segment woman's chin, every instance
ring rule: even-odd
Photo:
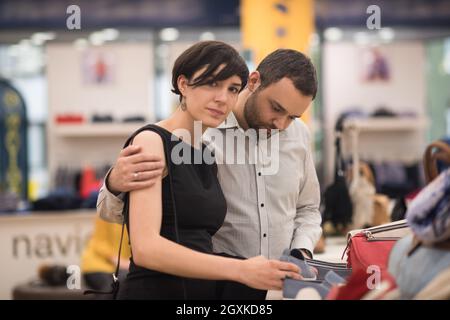
[[[209,128],[214,128],[219,126],[225,119],[226,118],[205,117],[206,118],[202,119],[203,126],[205,126]]]

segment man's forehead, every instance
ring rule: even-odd
[[[295,88],[291,80],[287,78],[283,78],[279,80],[264,87],[261,91],[265,93],[266,94],[275,95],[279,95],[287,91],[292,91],[289,89],[294,89],[295,91]]]

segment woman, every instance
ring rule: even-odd
[[[299,279],[298,267],[293,264],[256,257],[244,260],[213,255],[211,238],[223,222],[226,211],[226,203],[216,176],[217,166],[204,161],[205,147],[194,133],[194,121],[201,121],[203,133],[208,127],[215,127],[225,120],[238,98],[238,94],[246,85],[248,70],[244,62],[235,49],[225,43],[214,41],[205,41],[194,45],[181,54],[175,62],[172,74],[172,91],[180,97],[180,106],[170,117],[156,124],[158,132],[147,130],[140,131],[134,138],[133,144],[141,146],[144,151],[150,151],[165,160],[165,167],[161,176],[152,187],[130,192],[130,208],[128,222],[132,252],[129,274],[119,293],[119,299],[216,299],[216,280],[229,280],[238,282],[256,289],[280,289],[285,276]],[[180,145],[191,154],[191,162],[175,163],[172,150]],[[170,180],[168,174],[170,168],[176,213],[174,214]],[[165,157],[165,145],[171,158]],[[201,164],[192,160],[202,158]]]

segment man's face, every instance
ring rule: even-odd
[[[289,78],[282,78],[281,80],[262,89],[258,89],[248,97],[244,107],[244,115],[249,127],[255,129],[268,129],[268,136],[270,136],[270,129],[285,130],[295,118],[301,116],[312,102],[312,97],[303,95],[294,85]]]

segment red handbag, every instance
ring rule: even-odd
[[[370,228],[361,230],[355,230],[348,233],[347,240],[347,246],[343,254],[347,253],[347,265],[355,272],[362,272],[367,273],[370,266],[376,266],[383,270],[387,270],[389,255],[393,247],[398,240],[412,232],[405,220],[399,221]]]
[[[385,294],[397,287],[395,280],[392,275],[389,274],[389,272],[382,272],[380,276],[380,286],[374,296],[370,293],[373,289],[369,288],[367,284],[370,275],[365,272],[359,270],[356,272],[352,272],[352,274],[347,281],[346,285],[340,286],[333,286],[330,290],[325,300],[351,300],[370,299],[382,299]]]

